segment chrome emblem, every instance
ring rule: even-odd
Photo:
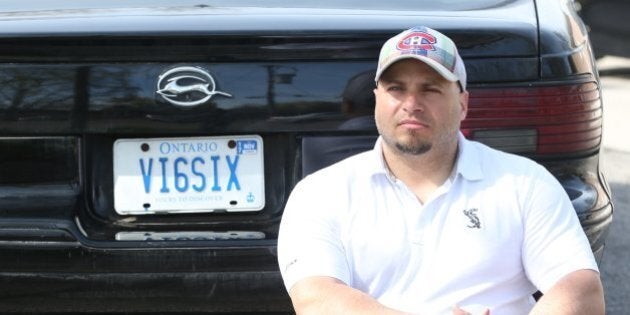
[[[174,105],[187,107],[199,105],[205,103],[213,96],[217,94],[232,98],[232,94],[216,90],[216,85],[212,76],[205,70],[197,67],[185,66],[171,69],[160,75],[157,84],[157,93],[166,101]]]

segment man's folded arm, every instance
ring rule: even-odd
[[[316,314],[381,314],[385,315],[390,314],[408,314],[386,307],[367,294],[359,290],[352,288],[336,278],[324,276],[315,276],[303,279],[297,282],[289,291],[290,296],[296,313],[301,315]]]
[[[597,271],[586,269],[572,272],[562,278],[546,292],[533,309],[530,314],[591,314],[596,315],[605,313],[605,307],[603,293],[603,289],[599,275]]]

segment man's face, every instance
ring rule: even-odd
[[[376,98],[375,118],[378,129],[385,143],[393,150],[397,150],[402,153],[416,155],[423,154],[435,146],[452,144],[455,140],[462,120],[466,117],[468,97],[468,92],[460,92],[458,83],[446,80],[434,70],[422,62],[414,59],[404,59],[393,64],[381,75],[377,87],[374,91]]]

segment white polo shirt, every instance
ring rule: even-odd
[[[531,294],[538,289],[544,292],[563,276],[578,269],[598,269],[589,245],[566,193],[554,177],[541,166],[530,160],[495,150],[476,142],[468,141],[460,134],[458,159],[452,176],[422,205],[405,184],[390,175],[382,157],[381,138],[377,141],[374,150],[356,155],[304,178],[291,193],[283,215],[278,242],[279,265],[288,291],[299,280],[312,276],[330,276],[371,295],[384,305],[403,311],[427,314],[450,314],[452,306],[456,304],[469,311],[489,307],[492,314],[527,314],[534,304]]]

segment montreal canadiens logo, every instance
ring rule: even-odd
[[[429,34],[422,32],[413,32],[402,39],[398,43],[397,48],[400,50],[435,50],[433,45],[436,43],[436,38]]]

